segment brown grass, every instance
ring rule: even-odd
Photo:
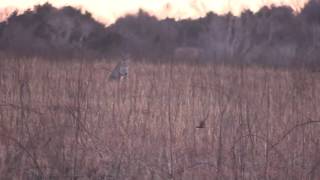
[[[37,59],[6,59],[0,61],[0,179],[155,179],[179,179],[183,180],[196,179],[285,179],[320,179],[320,95],[320,74],[299,70],[272,69],[253,67],[233,67],[221,65],[145,64],[131,63],[129,79],[120,82],[107,80],[114,64],[103,61],[96,61],[91,63],[78,61],[68,62],[53,62]],[[206,120],[206,127],[202,129],[195,128],[201,120]]]

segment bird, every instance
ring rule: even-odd
[[[200,129],[205,128],[206,124],[205,125],[205,120],[202,121],[201,120],[199,124],[196,128]]]
[[[196,128],[201,129],[206,127],[206,121],[209,117],[209,112],[208,112],[205,117],[206,118],[202,119],[199,123],[197,127],[196,125]]]

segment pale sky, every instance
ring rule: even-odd
[[[261,6],[273,4],[280,5],[287,5],[291,6],[295,9],[301,8],[308,0],[68,0],[66,3],[66,0],[0,0],[0,9],[8,8],[15,8],[22,9],[31,8],[37,4],[41,4],[48,2],[58,7],[68,5],[72,5],[87,10],[92,13],[94,17],[106,23],[113,23],[117,18],[129,13],[136,13],[140,7],[141,8],[149,12],[150,14],[155,15],[160,18],[172,17],[177,19],[190,18],[197,18],[205,15],[209,11],[213,11],[219,14],[222,14],[231,11],[238,16],[242,9],[250,9],[253,11],[257,11]]]

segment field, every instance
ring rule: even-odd
[[[109,81],[108,76],[116,62],[111,62],[104,60],[94,61],[76,60],[68,62],[50,61],[39,59],[7,59],[0,60],[0,179],[75,179],[79,180],[96,179],[166,180],[170,179],[181,180],[244,179],[284,180],[320,179],[320,77],[320,73],[312,72],[302,69],[278,69],[249,66],[244,67],[210,64],[206,65],[194,64],[154,64],[131,62],[129,77],[121,81]],[[196,128],[202,120],[206,123],[204,128]]]

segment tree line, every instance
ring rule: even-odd
[[[301,64],[313,66],[320,65],[319,57],[320,53],[320,2],[310,0],[300,12],[295,12],[290,6],[265,6],[255,13],[249,10],[244,10],[240,16],[235,16],[230,13],[223,15],[218,15],[213,12],[208,12],[204,18],[177,20],[170,18],[160,20],[141,9],[137,14],[123,16],[112,24],[107,26],[95,20],[89,12],[69,6],[57,8],[48,3],[27,10],[21,14],[14,12],[4,21],[0,23],[0,52],[22,56],[75,57],[81,56],[94,57],[115,57],[127,52],[138,59],[156,60],[169,60],[177,47],[193,47],[201,49],[202,54],[201,58],[206,62],[215,62],[249,64],[259,64],[279,66],[301,65]]]

